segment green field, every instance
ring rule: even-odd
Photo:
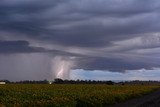
[[[8,84],[4,85],[0,85],[0,106],[15,107],[64,107],[80,107],[91,106],[99,107],[103,106],[117,103],[125,101],[129,99],[141,96],[152,91],[157,88],[159,88],[159,86],[155,86],[135,85],[101,85],[95,84],[97,85],[85,84],[78,85],[74,84],[57,84],[53,85],[45,84]]]

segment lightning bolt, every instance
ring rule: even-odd
[[[56,77],[58,78],[62,78],[63,77],[64,69],[64,60],[61,65],[60,70],[58,72]]]

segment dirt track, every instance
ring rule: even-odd
[[[130,100],[123,103],[117,104],[113,106],[107,106],[110,107],[160,107],[160,89],[157,90],[151,93],[140,98]]]

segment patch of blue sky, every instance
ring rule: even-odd
[[[147,70],[143,69],[137,70],[128,70],[124,73],[118,72],[104,71],[96,70],[92,71],[80,69],[76,69],[78,70],[72,70],[70,74],[70,78],[77,80],[75,79],[91,80],[160,80],[160,69]]]

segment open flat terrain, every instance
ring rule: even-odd
[[[160,89],[158,89],[153,92],[143,96],[139,98],[135,98],[122,103],[114,104],[116,105],[112,105],[109,107],[160,107]]]
[[[96,85],[88,84],[51,84],[53,85],[45,84],[7,84],[5,85],[0,85],[0,102],[1,106],[5,106],[26,107],[30,106],[33,107],[37,106],[38,107],[47,107],[52,106],[57,107],[61,107],[65,106],[70,107],[99,107],[115,105],[116,107],[117,103],[119,105],[132,104],[131,102],[123,103],[121,102],[129,101],[136,98],[141,97],[152,92],[156,92],[157,89],[158,91],[159,86],[148,85],[106,85],[94,84]],[[143,102],[145,103],[141,104],[142,106],[151,102]]]

